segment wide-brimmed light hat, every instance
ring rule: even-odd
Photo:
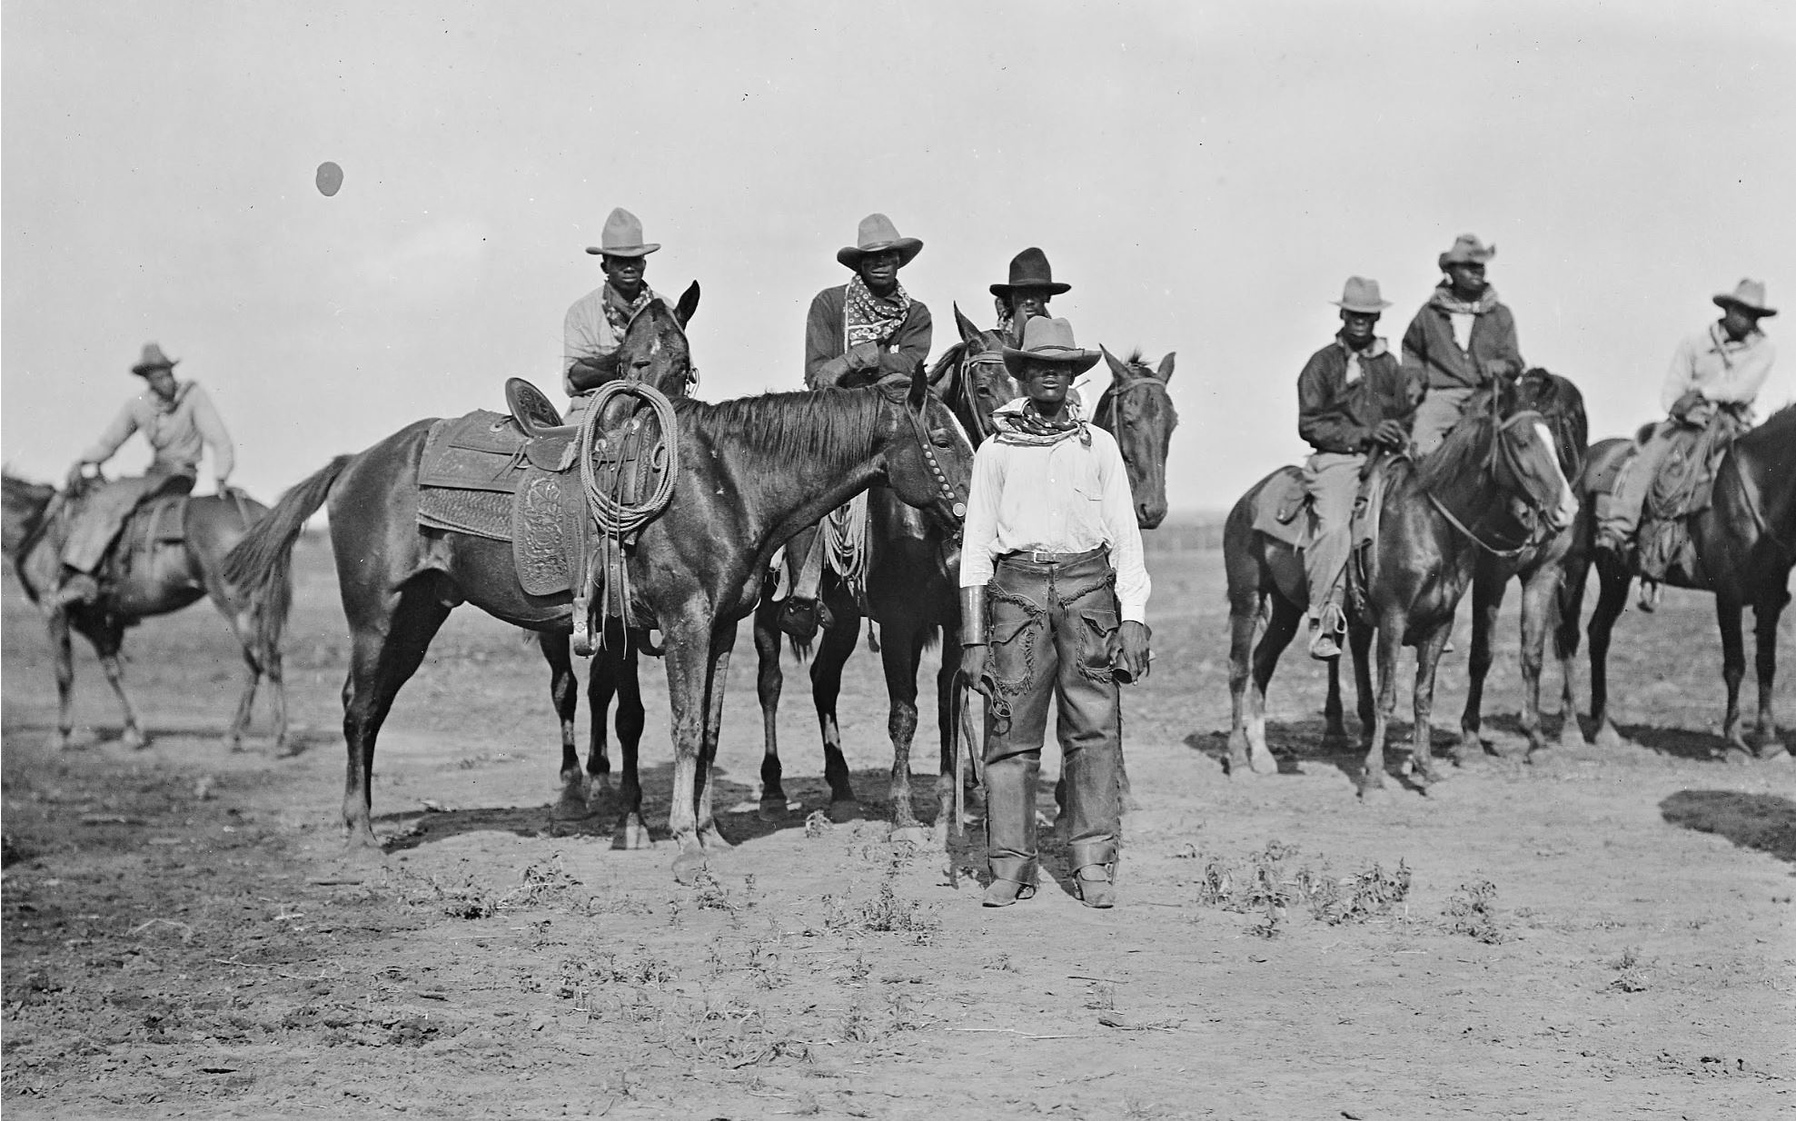
[[[1374,279],[1352,276],[1346,281],[1341,299],[1332,303],[1346,311],[1358,313],[1376,314],[1391,306],[1390,302],[1382,299],[1378,282]]]
[[[644,243],[642,222],[632,213],[620,207],[612,210],[607,218],[602,231],[599,245],[585,247],[588,254],[624,257],[642,257],[657,251],[661,246],[657,243]]]
[[[1069,365],[1074,373],[1082,373],[1095,365],[1101,356],[1100,351],[1081,349],[1076,344],[1070,323],[1067,319],[1033,316],[1026,322],[1020,347],[1003,347],[1004,362],[1013,375],[1019,374],[1025,364],[1032,362],[1047,362]]]
[[[1766,304],[1766,287],[1763,281],[1742,278],[1733,292],[1718,294],[1712,297],[1712,301],[1721,308],[1737,307],[1758,317],[1769,317],[1777,315],[1777,311]]]
[[[919,239],[901,236],[890,218],[882,213],[873,213],[860,220],[855,245],[841,248],[836,254],[838,262],[851,269],[858,269],[862,259],[866,254],[883,252],[889,249],[898,251],[900,268],[906,265],[921,251],[923,244]]]
[[[1060,294],[1070,290],[1070,284],[1053,281],[1050,263],[1042,249],[1031,246],[1019,253],[1010,263],[1007,283],[990,285],[989,289],[993,295],[1006,299],[1012,291],[1019,289],[1044,291],[1050,294]]]
[[[1449,264],[1486,263],[1497,254],[1495,245],[1485,246],[1475,234],[1460,234],[1450,249],[1439,255],[1437,262],[1439,267],[1444,270]]]
[[[172,370],[179,360],[168,358],[156,342],[149,342],[143,347],[141,360],[131,367],[132,374],[143,376],[155,369]]]

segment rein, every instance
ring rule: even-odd
[[[973,435],[977,437],[977,442],[982,442],[991,436],[993,432],[988,416],[980,408],[969,387],[969,370],[981,366],[1004,366],[1002,355],[989,352],[982,353],[964,358],[957,372],[961,392],[966,401],[968,413],[972,421]]]
[[[1525,486],[1503,439],[1506,433],[1521,424],[1545,420],[1541,414],[1533,410],[1525,410],[1498,422],[1493,415],[1491,445],[1485,457],[1483,471],[1494,480],[1497,476],[1500,462],[1506,464],[1525,505],[1535,521],[1535,526],[1520,544],[1507,548],[1491,544],[1462,522],[1431,489],[1424,491],[1431,504],[1454,529],[1483,551],[1501,559],[1511,559],[1535,547],[1544,536],[1540,529],[1546,524],[1540,515],[1544,505],[1537,501]]]

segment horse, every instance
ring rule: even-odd
[[[533,632],[551,672],[550,690],[560,729],[562,805],[585,812],[594,794],[610,795],[610,765],[606,726],[612,697],[617,699],[615,726],[622,756],[634,762],[646,720],[639,684],[639,657],[642,652],[657,653],[644,628],[625,629],[620,621],[611,620],[592,658],[587,681],[591,728],[586,769],[583,773],[577,752],[575,724],[578,702],[578,679],[574,670],[568,635],[552,629]],[[687,288],[669,316],[638,316],[633,319],[618,349],[619,376],[631,376],[672,398],[685,397],[697,377],[685,331],[700,301],[700,285],[695,281]],[[625,845],[639,845],[647,833],[633,824]]]
[[[3,480],[5,517],[4,548],[29,599],[45,612],[60,702],[55,746],[61,750],[71,747],[73,668],[70,631],[81,633],[93,646],[124,714],[121,742],[137,750],[150,744],[125,686],[120,654],[125,631],[147,618],[174,612],[209,597],[229,623],[241,647],[246,671],[245,686],[227,736],[232,751],[241,751],[261,678],[266,677],[273,688],[276,752],[287,751],[288,727],[280,645],[291,601],[291,584],[285,579],[270,582],[252,595],[232,586],[222,575],[223,558],[268,509],[234,490],[227,496],[187,497],[181,505],[182,541],[157,542],[152,552],[102,584],[101,596],[92,603],[50,607],[62,573],[59,534],[52,532],[67,498],[50,485],[32,483],[6,475]],[[126,548],[132,532],[129,524],[116,548]]]
[[[1231,509],[1224,528],[1224,556],[1230,608],[1230,684],[1232,716],[1228,746],[1230,775],[1277,773],[1278,763],[1266,744],[1264,721],[1265,694],[1280,655],[1298,631],[1308,604],[1308,588],[1300,552],[1288,543],[1254,528],[1280,477],[1291,468],[1281,468],[1252,486]],[[1438,609],[1444,604],[1448,626],[1438,637],[1444,647],[1453,611],[1471,576],[1480,550],[1472,540],[1455,533],[1425,492],[1450,480],[1447,468],[1470,475],[1465,442],[1482,441],[1487,456],[1493,444],[1490,417],[1476,413],[1460,426],[1466,430],[1453,444],[1458,451],[1448,460],[1445,445],[1426,461],[1428,485],[1419,483],[1415,465],[1405,458],[1393,464],[1382,504],[1389,509],[1400,492],[1419,505],[1402,530],[1406,538],[1430,534],[1444,567],[1435,580],[1419,579],[1410,593]],[[1336,750],[1348,745],[1337,659],[1329,659],[1323,750]],[[1358,682],[1363,746],[1371,747],[1375,736],[1367,665],[1361,657]],[[1516,412],[1504,423],[1512,441],[1535,431],[1519,418],[1540,414]],[[1473,478],[1503,498],[1487,471]],[[1424,659],[1430,676],[1439,650]],[[1548,449],[1558,456],[1558,443],[1548,438]]]
[[[671,402],[679,455],[670,501],[642,530],[628,561],[634,615],[664,635],[675,760],[669,828],[676,843],[675,877],[687,883],[706,867],[706,852],[729,847],[713,814],[711,776],[736,625],[757,603],[769,559],[782,542],[858,492],[880,482],[952,525],[962,518],[973,450],[948,408],[930,395],[921,366],[909,378],[858,389],[766,395],[711,404],[685,399]],[[351,664],[344,690],[344,728],[348,763],[343,813],[350,850],[379,851],[371,826],[371,778],[377,736],[397,692],[417,669],[434,634],[454,607],[466,602],[518,627],[571,630],[571,595],[532,596],[520,586],[509,543],[421,527],[417,519],[419,463],[432,421],[418,421],[358,454],[339,456],[285,495],[264,522],[232,553],[231,568],[249,585],[278,576],[306,519],[327,500],[342,597],[352,636]],[[641,790],[627,759],[620,791],[623,822],[640,814]]]
[[[909,761],[918,718],[916,680],[922,653],[945,632],[958,630],[957,533],[949,534],[884,488],[869,492],[864,582],[865,611],[879,626],[879,646],[890,705],[887,727],[894,751],[889,788],[893,834],[907,836],[921,828],[912,807]],[[827,567],[820,591],[828,623],[818,636],[810,671],[824,754],[824,774],[831,791],[829,816],[840,823],[859,813],[835,715],[843,667],[857,645],[864,608],[847,581]],[[954,413],[975,447],[991,432],[991,412],[1020,392],[1004,364],[1002,336],[976,328],[956,306],[954,310],[961,339],[938,359],[928,375],[932,387]],[[778,619],[784,603],[768,597],[756,609],[753,626],[758,659],[757,691],[762,713],[764,749],[760,814],[764,820],[780,820],[787,809],[777,737],[777,712],[783,686]],[[937,791],[943,807],[951,805],[954,779],[951,759],[954,663],[946,659],[937,679],[938,715],[944,751]],[[945,812],[938,816],[938,831],[949,819]]]
[[[1528,740],[1527,757],[1547,747],[1540,716],[1540,685],[1544,641],[1561,601],[1565,557],[1571,552],[1578,531],[1576,519],[1543,541],[1527,543],[1519,552],[1480,553],[1472,590],[1472,633],[1468,664],[1468,689],[1455,758],[1483,752],[1480,730],[1484,683],[1492,662],[1491,637],[1510,579],[1521,579],[1523,590],[1520,622],[1523,693],[1520,726]],[[1561,470],[1567,479],[1578,479],[1582,474],[1588,441],[1588,427],[1582,396],[1574,384],[1541,368],[1530,369],[1507,388],[1510,409],[1533,409],[1540,412],[1554,438]],[[1561,746],[1578,746],[1583,740],[1572,696],[1576,609],[1572,608],[1573,645],[1555,640],[1556,654],[1562,668],[1565,715],[1559,739]]]
[[[1120,362],[1108,350],[1100,347],[1113,378],[1093,409],[1091,421],[1116,438],[1126,467],[1140,529],[1154,529],[1162,523],[1168,508],[1165,486],[1165,473],[1171,435],[1179,420],[1168,389],[1176,354],[1166,353],[1156,369],[1147,365],[1139,349]]]
[[[1778,738],[1772,704],[1778,622],[1790,599],[1789,576],[1796,557],[1796,404],[1773,413],[1764,423],[1736,438],[1718,467],[1709,506],[1687,522],[1705,580],[1678,581],[1678,585],[1713,592],[1723,651],[1723,679],[1728,694],[1723,727],[1729,760],[1746,763],[1755,753],[1742,728],[1739,695],[1745,672],[1742,611],[1749,604],[1755,615],[1758,759],[1786,759],[1787,751]],[[1606,663],[1613,625],[1623,610],[1634,570],[1611,555],[1594,549],[1596,484],[1633,453],[1634,441],[1617,438],[1593,446],[1578,484],[1585,506],[1574,545],[1564,561],[1564,594],[1557,642],[1569,658],[1576,650],[1579,613],[1589,571],[1594,563],[1599,579],[1598,598],[1588,625],[1591,713],[1597,746],[1611,748],[1623,744],[1609,712]],[[1575,724],[1575,709],[1568,703],[1567,724]]]

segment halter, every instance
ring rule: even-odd
[[[968,387],[968,374],[974,368],[984,366],[1004,366],[1003,355],[987,351],[965,357],[955,372],[960,380],[963,394],[967,396],[968,410],[973,422],[974,432],[981,442],[990,437],[993,431],[988,418],[981,410],[977,401]]]
[[[1146,373],[1132,377],[1120,385],[1114,380],[1099,400],[1092,417],[1092,423],[1105,427],[1100,419],[1108,407],[1112,419],[1108,429],[1117,440],[1119,447],[1126,447],[1123,436],[1128,427],[1127,413],[1120,407],[1123,396],[1141,389],[1150,389],[1159,393],[1170,403],[1169,383]]]
[[[947,478],[935,455],[925,418],[927,413],[928,400],[927,396],[919,409],[913,413],[907,406],[905,410],[909,417],[925,461],[936,481],[939,491],[948,503],[955,517],[964,521],[967,510],[966,502]]]

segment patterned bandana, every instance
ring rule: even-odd
[[[1051,421],[1041,415],[1033,400],[1024,397],[1005,403],[992,413],[991,420],[994,430],[994,439],[1001,443],[1017,446],[1048,447],[1075,436],[1083,446],[1089,447],[1091,443],[1089,427],[1081,415],[1078,405],[1069,397],[1058,420]]]
[[[863,342],[884,343],[892,337],[908,317],[912,301],[902,285],[897,285],[889,296],[875,297],[858,274],[847,285],[844,312],[844,350],[848,350]]]
[[[604,286],[603,309],[608,324],[620,344],[627,332],[628,326],[635,315],[648,305],[655,295],[648,285],[644,284],[635,300],[627,303],[608,281]]]
[[[1450,287],[1445,285],[1436,288],[1429,302],[1450,314],[1477,315],[1483,314],[1495,308],[1500,303],[1494,287],[1487,286],[1482,296],[1476,301],[1469,302],[1461,300],[1454,296]]]

